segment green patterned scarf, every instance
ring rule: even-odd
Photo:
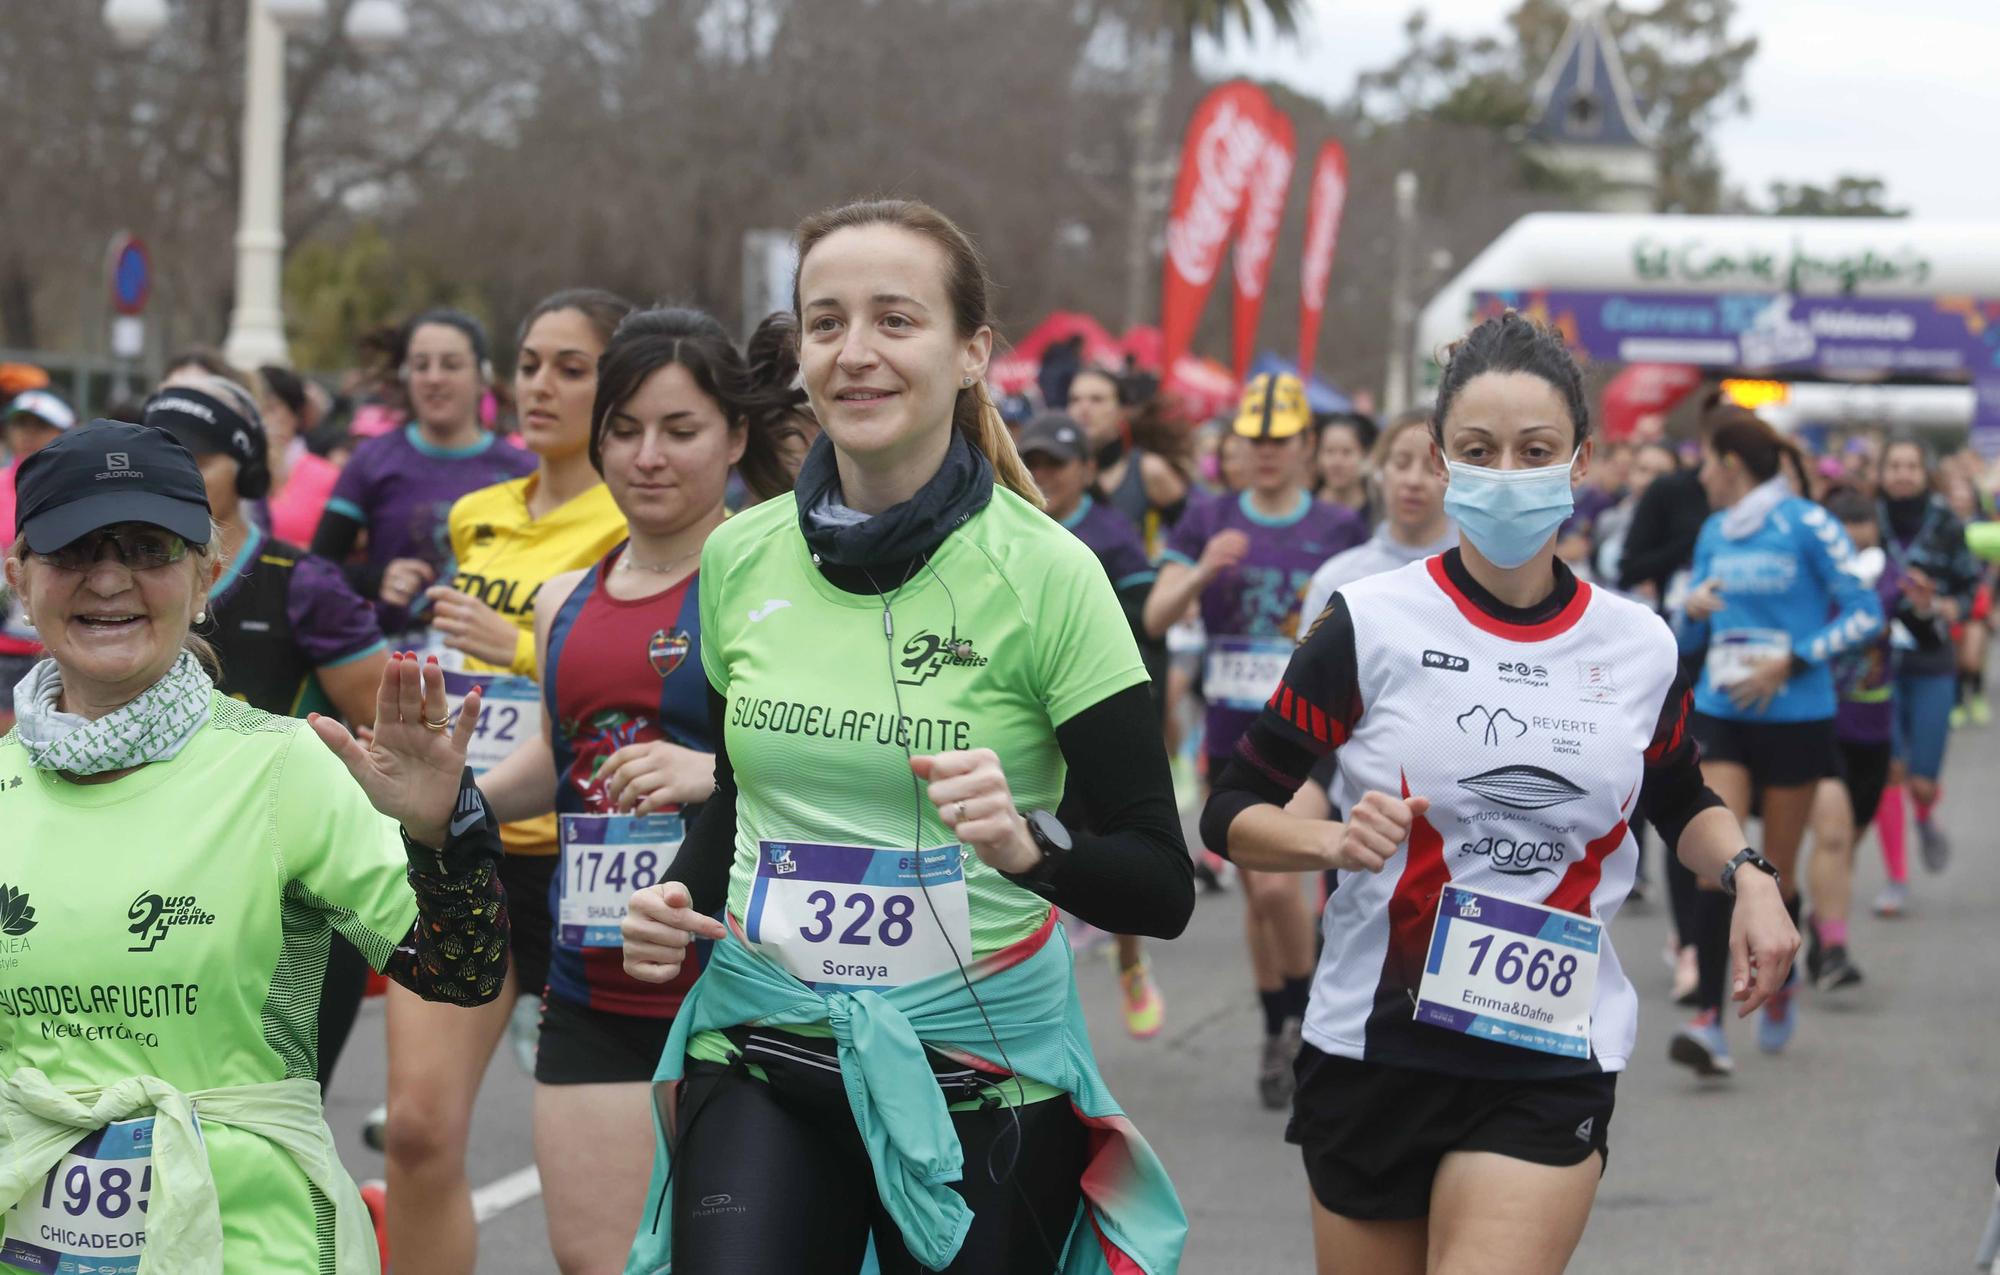
[[[193,655],[184,650],[167,673],[133,700],[95,721],[57,708],[62,687],[59,667],[53,658],[40,661],[16,686],[17,733],[35,768],[79,775],[92,775],[171,759],[211,717],[213,684]]]

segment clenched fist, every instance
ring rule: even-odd
[[[628,901],[628,914],[621,924],[624,969],[636,980],[666,985],[679,975],[685,960],[687,946],[697,938],[721,940],[727,932],[717,920],[693,910],[688,889],[681,882],[669,881],[635,892]]]

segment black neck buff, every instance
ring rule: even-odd
[[[825,564],[854,568],[879,568],[910,563],[933,552],[951,532],[990,503],[995,477],[989,461],[955,428],[941,468],[912,497],[873,516],[857,519],[844,507],[831,437],[823,433],[810,448],[795,485],[799,524],[809,549]]]
[[[1889,528],[1898,539],[1906,541],[1915,537],[1922,527],[1929,505],[1929,496],[1922,494],[1901,498],[1885,498],[1883,502]]]
[[[1121,435],[1097,449],[1095,460],[1099,468],[1108,468],[1116,464],[1126,456],[1128,450],[1126,442],[1121,432]]]

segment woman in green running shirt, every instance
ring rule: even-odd
[[[992,342],[984,265],[962,231],[924,205],[891,201],[843,206],[804,223],[796,284],[804,384],[824,433],[807,455],[792,499],[773,498],[726,521],[706,542],[698,585],[718,784],[664,882],[632,897],[625,928],[625,968],[646,981],[671,980],[694,938],[714,940],[710,961],[681,1008],[660,1065],[660,1106],[682,1078],[669,1193],[666,1141],[628,1271],[729,1271],[736,1275],[858,1270],[871,1240],[884,1275],[930,1270],[980,1275],[1067,1270],[1172,1270],[1186,1222],[1158,1161],[1119,1112],[1096,1073],[1054,904],[1110,931],[1173,938],[1192,912],[1193,886],[1146,674],[1110,583],[1090,550],[1048,517],[983,384]],[[1069,779],[1091,831],[1069,831],[1053,817]]]
[[[464,759],[479,713],[473,698],[449,729],[441,672],[402,654],[383,671],[366,749],[332,720],[274,718],[217,692],[209,648],[190,635],[224,569],[201,473],[190,453],[163,429],[100,421],[66,434],[21,467],[18,539],[4,567],[49,655],[21,682],[17,728],[0,741],[0,799],[8,824],[0,925],[0,1271],[152,1271],[242,1275],[302,1271],[366,1275],[378,1266],[369,1220],[323,1120],[316,1076],[317,1006],[330,937],[336,930],[387,976],[426,997],[475,1006],[498,993],[507,962],[507,918],[494,864],[500,848]]]

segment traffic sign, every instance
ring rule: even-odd
[[[112,307],[121,315],[136,316],[143,312],[148,302],[152,286],[150,256],[142,240],[129,234],[122,234],[112,242],[110,281]]]

